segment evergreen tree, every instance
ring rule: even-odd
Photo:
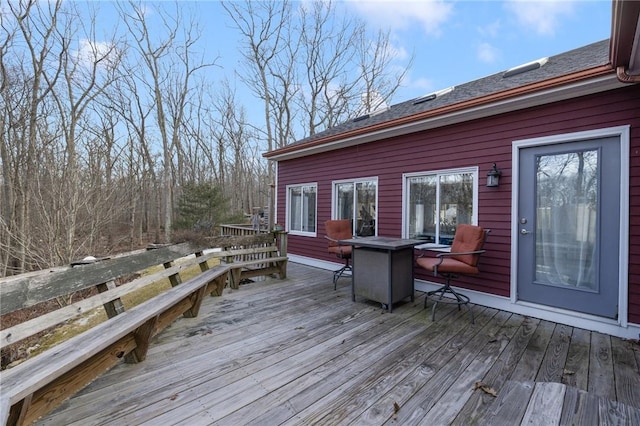
[[[201,183],[188,183],[182,189],[182,193],[178,203],[178,216],[173,227],[178,230],[190,230],[200,232],[207,234],[213,234],[214,230],[219,224],[229,220],[232,216],[229,212],[228,206],[229,202],[224,196],[222,190],[217,186]]]

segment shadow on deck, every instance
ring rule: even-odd
[[[436,323],[430,320],[430,310],[423,310],[423,293],[417,292],[415,302],[398,303],[390,315],[377,304],[365,300],[351,301],[349,279],[341,279],[334,292],[331,272],[289,263],[288,279],[259,281],[241,286],[239,290],[225,289],[223,297],[205,299],[198,317],[178,320],[155,339],[143,364],[120,364],[102,376],[45,418],[39,424],[199,425],[352,424],[374,425],[387,424],[516,424],[531,421],[536,424],[603,424],[605,420],[640,425],[640,349],[637,344],[610,336],[474,305],[476,323],[471,325],[468,311],[439,305]],[[498,393],[496,398],[475,385],[479,381]]]

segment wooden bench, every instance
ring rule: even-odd
[[[235,261],[226,264],[230,267],[230,287],[235,289],[239,288],[240,283],[243,279],[266,275],[277,274],[280,279],[286,279],[286,269],[288,260],[288,256],[280,256],[278,248],[273,246],[258,251],[253,254],[262,254],[258,258],[247,260]]]
[[[259,259],[231,264],[229,264],[231,274],[230,277],[230,284],[231,288],[237,289],[242,279],[258,276],[266,275],[277,274],[280,279],[286,279],[286,268],[288,260],[287,257],[278,256],[270,258],[267,263],[263,259]],[[252,268],[252,266],[261,266],[258,268]]]
[[[287,246],[287,235],[284,231],[275,233],[228,236],[230,240],[219,254],[221,261],[229,265],[230,269],[229,286],[234,289],[238,289],[242,280],[258,276],[277,275],[281,279],[285,279],[288,259],[286,254]]]
[[[209,270],[184,283],[141,304],[87,331],[68,340],[53,348],[2,373],[3,398],[7,398],[9,402],[3,401],[4,412],[8,404],[11,408],[2,417],[4,424],[29,424],[48,412],[89,383],[98,376],[118,363],[127,355],[131,353],[136,363],[144,360],[152,338],[165,328],[179,316],[191,318],[197,316],[204,295],[214,288],[218,291],[221,278],[227,279],[228,266],[220,266]]]
[[[0,397],[0,422],[11,425],[30,424],[54,408],[118,362],[142,362],[145,358],[151,339],[178,317],[196,317],[205,294],[220,295],[227,284],[236,287],[242,277],[279,273],[280,278],[286,277],[286,256],[281,255],[278,246],[286,248],[286,235],[265,234],[248,237],[222,237],[212,240],[209,245],[218,246],[219,250],[207,250],[202,246],[187,243],[160,247],[98,262],[74,262],[76,267],[56,268],[55,272],[32,273],[0,280],[0,313],[4,314],[76,291],[97,287],[98,294],[1,331],[0,338],[3,347],[34,335],[52,326],[74,318],[102,305],[107,313],[109,320],[1,373],[2,393]],[[172,288],[149,300],[125,311],[121,297],[167,277]],[[117,286],[116,279],[153,267],[161,265],[161,270],[140,276],[125,284]],[[185,271],[193,272],[195,267],[197,275],[186,280],[183,276]],[[219,266],[209,267],[211,260],[221,261]]]

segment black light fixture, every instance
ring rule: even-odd
[[[498,187],[499,185],[499,179],[501,175],[501,171],[497,169],[496,163],[493,163],[492,169],[487,173],[487,181],[486,186],[489,187]]]

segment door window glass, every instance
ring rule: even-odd
[[[597,258],[596,247],[599,196],[598,191],[598,149],[550,155],[541,155],[536,157],[536,261],[535,278],[537,283],[555,285],[566,285],[589,290],[597,290],[596,262]]]

